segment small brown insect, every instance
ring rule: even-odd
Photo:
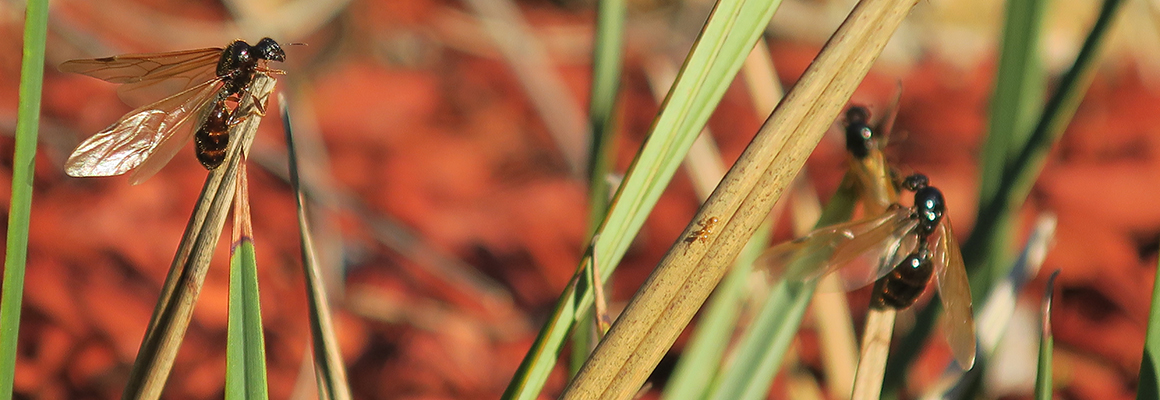
[[[691,244],[697,241],[706,242],[710,234],[712,234],[718,221],[719,221],[717,217],[711,217],[698,222],[701,228],[695,232],[692,233],[685,241]]]

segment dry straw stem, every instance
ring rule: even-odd
[[[302,146],[298,144],[299,136],[294,136],[290,107],[284,96],[280,93],[278,97],[287,146],[287,177],[295,194],[297,220],[299,227],[301,256],[310,311],[309,315],[312,339],[310,343],[313,351],[313,367],[318,388],[318,398],[328,400],[349,400],[351,396],[346,370],[338,347],[330,305],[331,298],[326,292],[327,287],[314,241],[307,210],[306,192],[300,175],[298,151]]]
[[[127,399],[155,399],[159,398],[188,325],[211,259],[222,230],[236,186],[237,170],[242,159],[241,153],[248,151],[261,121],[261,116],[255,113],[231,130],[232,139],[225,164],[210,172],[177,251],[150,324],[145,334],[122,398]],[[254,102],[265,104],[277,81],[265,74],[257,74],[249,90],[253,95],[244,97],[238,112],[253,110]]]
[[[783,190],[788,185],[882,50],[888,40],[917,0],[865,0],[858,4],[794,87],[762,127],[758,134],[684,232],[684,238],[691,237],[700,227],[700,222],[715,216],[723,228],[719,236],[710,235],[703,241],[678,240],[562,395],[564,399],[627,399],[633,396],[718,282],[729,264],[768,213]]]
[[[871,309],[866,321],[857,372],[853,385],[853,389],[851,397],[854,400],[876,400],[880,398],[885,369],[897,311],[891,308]]]

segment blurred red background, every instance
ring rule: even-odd
[[[84,76],[58,73],[54,66],[68,59],[224,45],[237,36],[254,43],[265,32],[283,43],[304,42],[308,46],[289,46],[279,88],[290,100],[310,179],[324,195],[313,207],[322,261],[333,277],[338,332],[355,397],[394,399],[486,399],[499,397],[583,253],[587,216],[585,183],[572,177],[566,155],[577,148],[559,148],[551,132],[569,117],[544,113],[470,6],[452,1],[202,2],[157,0],[60,0],[52,5],[17,385],[19,395],[37,398],[118,398],[165,275],[206,173],[187,149],[147,183],[130,187],[125,178],[67,178],[60,167],[75,145],[128,111],[112,85]],[[1129,46],[1116,44],[1062,141],[1054,150],[1025,210],[1028,219],[1043,210],[1059,216],[1056,243],[1043,269],[1061,269],[1055,315],[1057,383],[1066,398],[1134,398],[1160,237],[1160,127],[1152,117],[1160,111],[1154,63]],[[902,86],[897,131],[906,133],[888,152],[904,170],[925,172],[946,194],[960,240],[970,233],[978,189],[977,168],[995,70],[1001,5],[996,1],[960,6],[922,2],[852,101],[882,110]],[[311,398],[315,391],[307,363],[309,338],[293,198],[286,182],[281,119],[266,117],[252,157],[250,179],[272,398]],[[644,67],[658,59],[678,63],[708,11],[704,2],[632,1],[620,102],[617,171],[626,169],[658,109]],[[563,90],[552,106],[583,117],[587,108],[593,14],[591,1],[529,0],[515,3],[529,25],[530,43],[543,49],[551,64],[539,70]],[[224,384],[228,238],[221,243],[167,388],[165,398],[218,398]],[[610,295],[615,309],[628,299],[687,224],[699,204],[684,170],[678,173],[617,272]],[[792,85],[849,7],[848,2],[786,1],[771,27],[769,46],[782,83]],[[727,162],[737,157],[766,116],[755,113],[745,86],[735,83],[708,124]],[[14,130],[23,9],[0,5],[5,40],[0,42],[0,133]],[[1056,10],[1046,42],[1048,66],[1057,72],[1073,54],[1091,16]],[[844,149],[832,134],[809,159],[810,179],[826,198],[842,175]],[[1024,305],[1034,308],[1044,288],[1042,277],[1026,287]],[[0,168],[11,171],[12,138],[0,136]],[[566,381],[561,365],[549,380],[545,394],[554,397]],[[818,353],[804,332],[802,362],[816,366]],[[655,387],[662,387],[675,357],[669,357],[653,376]],[[1030,384],[993,395],[1025,398]],[[1137,17],[1121,25],[1120,38],[1140,25]],[[3,173],[0,191],[9,191],[11,173]],[[790,239],[789,228],[782,227],[776,239]]]

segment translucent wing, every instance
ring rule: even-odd
[[[870,256],[875,258],[892,256],[893,251],[898,249],[898,242],[911,233],[917,224],[917,220],[910,217],[911,209],[901,207],[897,207],[886,211],[881,218],[885,218],[883,223],[859,235],[849,242],[835,250],[829,261],[831,265],[831,270],[842,267],[847,263],[864,256]],[[893,265],[886,265],[886,271],[892,270]],[[887,254],[888,250],[891,254]]]
[[[222,53],[223,48],[206,48],[200,49],[160,53],[136,54],[128,54],[102,58],[70,60],[63,63],[58,67],[60,71],[87,75],[113,83],[124,84],[150,80],[165,79],[181,74],[191,69],[196,69],[216,64]]]
[[[129,176],[129,184],[134,185],[140,184],[158,172],[189,142],[195,131],[197,124],[184,128],[175,128],[173,133],[163,138],[154,149],[153,154],[144,160]],[[214,99],[221,95],[220,84],[209,86],[214,88],[199,104],[191,104],[188,109],[182,107],[182,112],[191,113],[181,123],[187,122],[190,117],[198,118],[194,121],[203,121],[208,107],[212,105]]]
[[[61,64],[58,68],[63,72],[69,72],[87,75],[113,83],[123,84],[118,90],[119,95],[127,103],[134,106],[153,102],[172,93],[179,92],[212,79],[216,77],[216,65],[222,54],[223,48],[205,48],[201,49],[161,53],[134,54],[92,59],[69,60]]]
[[[976,350],[976,342],[971,293],[961,252],[954,237],[949,217],[945,216],[937,229],[938,237],[933,255],[935,275],[941,301],[945,311],[944,318],[946,322],[945,333],[953,354],[958,364],[965,370],[970,370],[974,363]]]
[[[884,149],[890,141],[890,137],[896,120],[899,109],[899,105],[901,97],[901,86],[899,86],[892,100],[884,111],[882,116],[874,128],[875,131],[878,135],[878,140],[879,150]]]
[[[859,159],[853,157],[849,157],[850,170],[857,179],[857,185],[863,206],[867,213],[875,214],[884,212],[889,206],[898,202],[898,194],[891,180],[884,154],[880,151],[875,150],[870,152],[867,156]]]
[[[802,281],[816,278],[843,267],[865,254],[869,254],[876,250],[884,251],[892,237],[899,231],[905,232],[913,228],[914,223],[909,217],[909,210],[900,208],[872,218],[831,226],[817,230],[799,239],[776,246],[768,250],[759,258],[758,263],[762,268],[768,268],[774,275],[782,275],[786,279]]]
[[[187,122],[198,114],[215,96],[221,86],[221,80],[211,80],[149,105],[133,110],[109,127],[82,142],[68,159],[65,166],[67,174],[75,177],[120,175],[148,161],[164,165],[177,151],[171,147],[180,148],[191,136],[193,131]],[[149,171],[134,172],[133,183],[139,183],[155,173],[159,166]]]
[[[863,287],[876,281],[890,273],[908,255],[916,249],[918,244],[917,235],[913,230],[917,223],[912,221],[898,227],[891,236],[865,251],[859,256],[837,267],[844,289],[848,291]]]

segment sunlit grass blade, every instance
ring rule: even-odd
[[[588,170],[590,201],[590,225],[594,230],[606,214],[611,191],[606,176],[610,171],[610,166],[617,149],[614,139],[614,113],[617,102],[621,72],[626,9],[626,0],[600,0],[597,6],[596,32],[593,54],[592,84],[590,98],[588,122],[591,141]]]
[[[6,251],[0,308],[0,398],[11,399],[13,391],[18,336],[26,265],[36,148],[38,136],[44,65],[48,10],[48,0],[31,0],[26,3],[26,13],[17,120],[13,161],[11,203],[8,216]]]
[[[757,230],[735,261],[728,274],[709,299],[694,331],[664,389],[663,398],[670,400],[691,400],[704,398],[711,382],[721,366],[726,349],[732,341],[732,335],[748,290],[747,283],[755,260],[767,246],[772,229],[786,202],[782,200],[771,214],[771,218]],[[742,72],[758,115],[765,115],[772,111],[783,94],[772,65],[767,43],[759,39],[743,65]],[[684,164],[693,182],[699,200],[705,201],[725,174],[724,161],[707,127],[692,144]],[[654,95],[662,100],[676,75],[676,65],[660,56],[656,59],[647,70]]]
[[[751,275],[753,262],[766,246],[770,236],[769,226],[763,226],[743,251],[730,271],[707,302],[704,315],[700,318],[690,341],[686,346],[664,392],[664,399],[669,400],[691,400],[705,398],[713,378],[723,364],[722,359],[731,340],[747,291],[746,285]]]
[[[597,5],[596,29],[592,63],[592,83],[589,101],[588,132],[590,139],[587,172],[589,183],[589,235],[599,227],[607,212],[612,190],[608,176],[617,151],[614,113],[617,102],[621,73],[625,18],[627,9],[625,0],[601,0]],[[589,282],[596,282],[592,287],[598,291],[596,316],[578,321],[577,329],[573,333],[570,370],[573,374],[579,368],[592,346],[592,334],[594,321],[600,331],[606,331],[610,320],[606,308],[600,311],[603,294],[599,293],[603,279],[589,271]]]
[[[234,196],[238,169],[242,159],[241,153],[248,151],[263,116],[256,113],[249,114],[244,122],[233,127],[230,134],[232,138],[225,162],[208,174],[207,179],[178,248],[132,369],[122,399],[155,399],[159,398],[191,318],[193,310]],[[266,104],[277,80],[265,74],[257,74],[250,87],[251,96],[244,96],[237,112],[254,112],[254,102]]]
[[[1046,103],[1043,112],[1022,148],[1002,150],[1006,160],[993,195],[980,200],[975,226],[962,249],[970,276],[973,298],[985,298],[1011,264],[1001,261],[1007,258],[1007,245],[1011,232],[1012,215],[1020,209],[1046,162],[1047,153],[1062,134],[1091,83],[1109,31],[1122,4],[1122,0],[1106,0],[1073,65],[1061,78],[1059,84]],[[901,347],[891,357],[888,366],[886,388],[900,388],[906,371],[922,346]],[[923,343],[932,330],[938,307],[929,307],[921,312],[912,331],[905,338],[905,343]],[[995,178],[985,177],[980,182],[984,182]],[[984,364],[975,368],[985,368]]]
[[[769,294],[754,321],[742,334],[737,346],[733,349],[727,366],[720,373],[710,399],[720,400],[743,399],[762,399],[766,397],[789,346],[796,335],[803,316],[815,292],[815,282],[787,282],[783,280],[777,283]],[[851,176],[847,175],[839,189],[832,197],[815,225],[819,228],[847,221],[853,213],[856,202],[856,195],[853,189]]]
[[[868,0],[858,4],[762,127],[731,169],[642,287],[633,298],[576,377],[570,382],[562,398],[626,398],[635,393],[703,303],[756,229],[766,219],[774,204],[803,166],[805,161],[847,101],[891,36],[917,0]],[[703,224],[714,220],[721,231],[704,236]],[[721,2],[714,14],[721,13]]]
[[[629,169],[623,182],[615,195],[608,213],[597,231],[601,236],[595,243],[595,252],[600,258],[594,261],[601,266],[602,279],[607,281],[682,161],[683,157],[717,105],[757,38],[764,29],[779,1],[759,1],[723,0],[718,4],[686,61],[679,78],[663,104],[644,145]],[[503,399],[530,399],[538,396],[575,321],[583,317],[593,301],[591,288],[582,284],[588,260],[583,260],[552,313],[506,390]]]
[[[1039,400],[1051,400],[1053,396],[1053,338],[1051,326],[1051,315],[1054,287],[1054,283],[1061,270],[1057,270],[1049,277],[1046,287],[1041,308],[1042,320],[1037,373],[1037,377],[1035,385],[1035,398]]]
[[[281,95],[279,101],[286,137],[290,182],[295,195],[301,243],[300,247],[310,312],[309,316],[311,328],[313,356],[320,399],[342,400],[351,399],[351,393],[347,378],[346,370],[341,357],[334,329],[329,299],[317,260],[305,208],[305,197],[300,180],[297,156],[288,103]]]
[[[886,363],[889,353],[897,311],[891,307],[881,309],[871,309],[866,319],[858,365],[852,391],[850,398],[854,400],[876,400],[880,398],[882,391],[882,386]]]
[[[229,303],[229,313],[227,333],[227,364],[225,390],[225,399],[268,399],[264,340],[256,261],[250,212],[245,161],[243,156],[243,162],[239,164],[234,203],[234,226],[231,249]]]

